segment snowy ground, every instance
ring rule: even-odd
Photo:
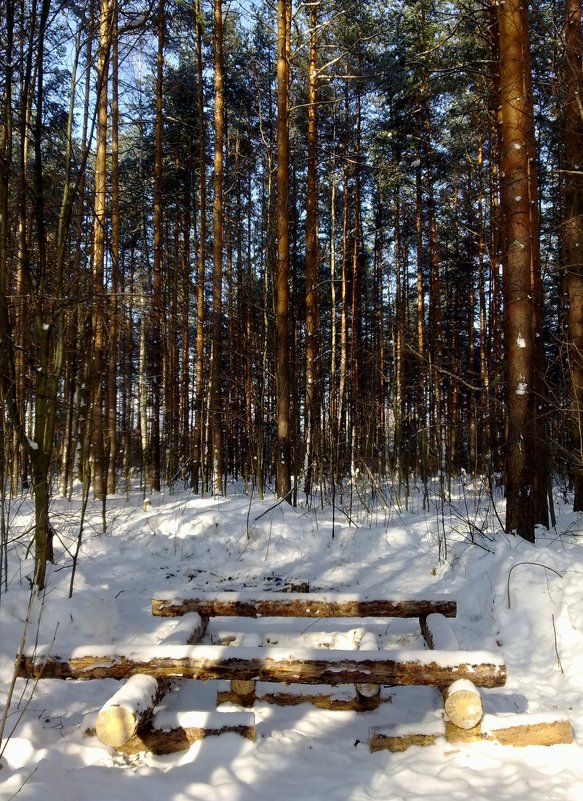
[[[42,605],[37,601],[28,633],[29,642],[50,643],[53,653],[68,645],[160,642],[176,622],[150,615],[150,598],[157,590],[274,590],[289,582],[308,581],[311,591],[338,590],[379,596],[453,593],[458,601],[456,632],[463,648],[476,650],[501,646],[509,672],[505,688],[484,692],[486,712],[564,712],[571,718],[576,744],[515,749],[486,743],[458,746],[442,743],[401,753],[368,753],[368,727],[396,721],[434,720],[441,698],[430,688],[399,688],[390,702],[371,712],[324,711],[305,704],[285,708],[256,703],[257,743],[230,734],[210,739],[176,755],[121,757],[87,734],[101,706],[118,687],[114,681],[62,682],[43,679],[34,688],[18,679],[6,724],[0,775],[0,798],[38,801],[165,800],[170,801],[316,801],[413,801],[420,798],[435,801],[581,801],[583,793],[583,519],[559,507],[557,529],[541,532],[536,546],[503,534],[483,491],[468,484],[459,488],[453,504],[433,504],[424,512],[419,498],[400,508],[389,484],[372,498],[345,494],[333,518],[329,504],[312,511],[234,494],[226,499],[204,499],[183,493],[155,497],[146,512],[139,496],[112,498],[107,507],[108,534],[99,534],[99,508],[92,508],[81,548],[73,598],[68,601],[72,542],[78,528],[79,500],[54,502],[54,523],[60,534],[59,552]],[[8,590],[0,595],[0,711],[4,708],[28,604],[32,563],[24,554],[30,507],[24,502],[12,506]],[[376,621],[377,626],[393,643],[419,648],[417,630],[405,621]],[[203,709],[213,709],[217,683],[189,682],[184,701]],[[310,629],[337,633],[360,625],[354,620],[338,624],[316,620]],[[260,621],[270,632],[282,627],[272,621]],[[232,630],[233,619],[216,624]]]

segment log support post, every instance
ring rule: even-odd
[[[96,734],[103,743],[114,748],[119,749],[146,728],[152,719],[156,707],[170,688],[171,682],[167,679],[136,673],[130,677],[104,705],[99,712],[96,721]],[[206,622],[196,611],[185,615],[163,641],[165,645],[180,644],[195,644],[201,639],[206,628]]]
[[[252,680],[231,679],[231,686],[230,699],[232,703],[238,704],[243,707],[252,707],[256,699],[256,681]],[[256,633],[247,633],[242,640],[241,645],[247,647],[261,647],[263,643],[261,636]]]
[[[380,702],[380,685],[377,683],[365,683],[361,682],[355,684],[356,694],[363,708],[370,709],[376,708]],[[370,652],[379,651],[378,637],[371,631],[361,630],[358,634],[358,649],[361,651],[366,651]]]
[[[478,688],[468,679],[460,679],[451,684],[439,687],[443,697],[446,716],[453,726],[465,730],[473,729],[479,724],[483,717],[483,704]],[[429,648],[445,651],[457,652],[461,650],[456,636],[448,620],[442,615],[437,613],[420,618],[421,627],[424,638]]]

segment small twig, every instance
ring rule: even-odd
[[[37,765],[32,771],[25,779],[21,786],[19,788],[7,801],[12,801],[17,798],[17,797],[21,791],[30,780],[34,776],[38,769]]]
[[[268,538],[265,555],[265,561],[267,561],[268,557],[269,549],[271,540],[272,532],[273,521],[270,521],[270,526]]]
[[[286,501],[288,501],[294,489],[290,489],[290,491],[283,497],[278,499],[278,501],[271,506],[255,518],[254,519],[254,523],[260,519],[267,514],[273,510],[277,508]]]
[[[558,665],[562,673],[564,674],[564,672],[561,661],[558,649],[557,634],[554,614],[552,614],[552,620],[554,635],[554,643],[557,660]]]
[[[514,569],[519,566],[524,565],[528,565],[541,567],[546,570],[549,570],[557,575],[558,577],[563,578],[563,575],[554,569],[548,566],[541,563],[526,561],[522,562],[519,562],[513,565],[510,569],[508,573],[507,582],[507,608],[510,609],[511,608],[510,599],[510,581],[511,575]]]

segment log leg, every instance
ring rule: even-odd
[[[143,727],[150,721],[155,707],[163,697],[170,685],[169,681],[158,680],[152,677],[141,674],[136,674],[128,679],[120,689],[107,701],[98,714],[96,724],[96,734],[104,744],[116,748],[121,747]]]
[[[440,688],[442,693],[447,717],[454,726],[466,730],[475,728],[483,718],[483,704],[479,691],[469,679],[463,679],[455,682],[451,685]],[[456,636],[448,620],[442,614],[432,614],[420,619],[423,636],[429,648],[438,650],[455,651],[461,650]]]
[[[380,685],[377,683],[356,683],[355,686],[357,697],[363,709],[374,709],[380,704]],[[358,645],[358,649],[362,651],[379,651],[378,637],[372,632],[368,631],[364,631],[359,635]]]
[[[247,680],[231,679],[230,698],[231,702],[244,707],[252,707],[256,699],[256,682],[252,680]],[[259,647],[263,644],[261,635],[257,633],[248,633],[243,638],[241,642],[241,646],[252,647]]]
[[[171,681],[140,674],[135,674],[129,678],[119,690],[107,701],[98,714],[96,724],[96,734],[104,744],[119,749],[141,730],[145,729],[151,720],[154,710],[171,686]],[[207,624],[197,613],[190,613],[182,617],[175,629],[163,640],[164,644],[183,643],[194,644],[202,638]]]

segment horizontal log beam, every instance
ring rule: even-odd
[[[382,599],[344,593],[266,593],[260,596],[249,593],[228,592],[216,594],[203,592],[195,597],[185,597],[175,593],[159,593],[152,599],[152,614],[158,616],[180,616],[189,612],[198,612],[202,617],[225,616],[256,617],[306,617],[310,618],[377,617],[423,617],[433,613],[439,613],[447,617],[455,617],[457,612],[456,601],[446,597],[430,599],[412,596],[401,599]]]
[[[186,750],[194,743],[208,737],[229,733],[234,733],[252,741],[256,740],[255,719],[253,713],[229,713],[215,712],[213,713],[191,713],[191,721],[182,725],[158,727],[155,717],[151,725],[141,730],[125,743],[115,749],[119,752],[128,755],[132,755],[144,752],[148,752],[158,755],[164,755]]]
[[[250,706],[256,702],[285,707],[297,706],[306,703],[318,708],[333,711],[368,711],[376,709],[383,703],[391,703],[391,697],[382,697],[366,698],[351,694],[337,695],[329,689],[328,692],[312,692],[307,689],[302,693],[289,693],[284,691],[256,692],[249,703],[231,690],[221,690],[217,692],[217,706],[227,703],[237,704],[241,706]]]
[[[320,684],[375,683],[392,686],[407,685],[445,685],[462,678],[471,679],[477,686],[492,687],[502,686],[506,679],[506,669],[500,655],[488,652],[463,652],[463,663],[451,653],[439,651],[355,651],[310,649],[266,648],[215,646],[130,646],[125,649],[114,649],[110,646],[83,646],[68,654],[50,655],[47,649],[38,648],[34,655],[23,655],[19,665],[19,677],[68,679],[127,678],[136,672],[161,678],[226,679],[269,681],[288,683]]]
[[[494,716],[486,716],[478,726],[470,730],[464,730],[448,722],[438,721],[432,724],[412,724],[369,728],[369,743],[370,751],[387,750],[394,752],[401,752],[412,746],[429,746],[441,739],[453,744],[464,744],[478,742],[488,742],[516,747],[525,747],[529,745],[549,746],[559,744],[569,744],[573,742],[573,731],[568,719],[555,715],[511,715],[498,718]]]

